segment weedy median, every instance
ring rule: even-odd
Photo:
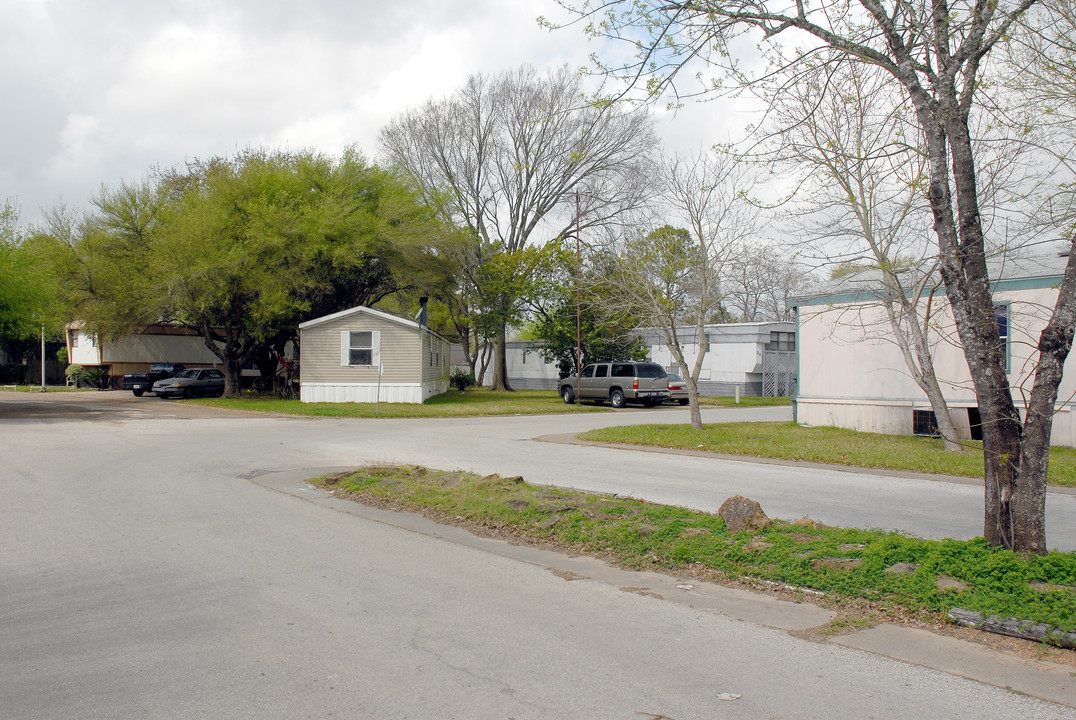
[[[894,618],[916,617],[935,624],[952,607],[1045,623],[1065,632],[1076,631],[1076,554],[1056,552],[1043,556],[1023,556],[988,546],[983,539],[930,541],[884,531],[826,527],[807,519],[792,523],[776,521],[764,529],[732,534],[718,515],[628,498],[529,484],[521,478],[477,475],[411,466],[372,466],[311,481],[338,496],[389,508],[419,512],[440,522],[467,526],[476,531],[504,535],[518,542],[543,543],[604,558],[625,568],[656,570],[726,582],[806,590],[820,602]]]

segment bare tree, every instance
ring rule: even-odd
[[[788,243],[763,245],[748,240],[731,258],[722,276],[722,281],[727,309],[741,322],[780,321],[791,321],[792,317],[788,304],[791,298],[805,294],[815,282],[810,267],[789,257],[793,254]]]
[[[392,160],[412,174],[447,218],[467,228],[474,235],[480,265],[490,259],[480,253],[512,254],[539,240],[572,236],[576,231],[616,222],[621,212],[638,205],[648,193],[646,168],[656,143],[649,114],[585,100],[580,76],[564,66],[541,77],[533,68],[525,67],[492,77],[474,75],[454,94],[397,117],[380,134],[381,145]],[[496,329],[492,389],[509,389],[505,351],[506,329],[520,314],[522,299],[511,292],[512,282],[487,275],[482,291],[488,301],[484,308]]]
[[[1041,12],[1022,18],[1026,31],[1015,35],[1006,46],[1008,53],[1006,86],[1017,90],[1022,101],[1022,127],[1036,144],[1042,165],[1049,170],[1033,197],[1031,224],[1053,235],[1060,229],[1070,236],[1076,229],[1076,82],[1076,5],[1070,0],[1045,1]]]
[[[984,69],[998,43],[1024,31],[1016,24],[1029,13],[1038,13],[1042,0],[975,0],[954,4],[941,0],[912,0],[887,5],[874,0],[823,0],[817,3],[779,3],[768,0],[665,0],[660,3],[615,1],[594,5],[585,0],[571,11],[588,20],[587,29],[599,37],[626,40],[638,53],[631,61],[601,68],[635,82],[646,76],[653,92],[675,86],[676,74],[696,59],[710,63],[723,74],[698,92],[755,86],[765,90],[739,50],[750,52],[750,44],[734,45],[746,35],[757,41],[765,61],[760,75],[795,84],[809,61],[846,59],[879,68],[908,102],[917,125],[927,171],[925,190],[933,218],[940,271],[971,375],[983,424],[984,456],[984,535],[990,543],[1025,552],[1046,553],[1045,503],[1049,442],[1058,390],[1076,326],[1076,253],[1072,251],[1051,317],[1039,337],[1037,371],[1022,420],[1007,378],[1004,346],[995,314],[973,139],[973,116],[990,97]]]
[[[931,327],[937,323],[937,254],[923,241],[929,229],[929,211],[923,192],[926,181],[925,159],[915,143],[917,128],[908,124],[908,105],[888,87],[885,77],[874,67],[841,61],[811,67],[803,74],[809,81],[787,87],[773,103],[772,123],[784,130],[773,154],[778,164],[794,166],[796,174],[809,176],[801,189],[800,201],[809,219],[808,234],[823,253],[865,254],[870,271],[856,274],[859,292],[875,297],[884,310],[886,330],[875,334],[897,346],[911,377],[928,398],[946,450],[963,451],[934,365]],[[874,320],[862,312],[859,304],[852,320],[871,333]]]
[[[684,374],[688,390],[692,427],[702,428],[701,415],[698,404],[698,381],[709,345],[705,327],[719,308],[723,297],[720,278],[726,266],[742,247],[745,239],[753,235],[757,224],[757,210],[746,200],[755,184],[745,168],[739,165],[731,154],[720,149],[690,157],[677,156],[665,161],[663,167],[663,198],[673,211],[685,220],[696,246],[694,276],[696,286],[690,316],[698,341],[697,352],[688,372]],[[664,313],[665,317],[657,317],[668,347],[681,368],[688,369],[673,313]]]
[[[701,429],[702,423],[698,403],[698,382],[709,345],[705,327],[722,308],[721,272],[755,229],[756,210],[746,200],[754,181],[731,155],[718,150],[691,157],[674,157],[663,162],[661,202],[665,210],[684,222],[688,230],[664,226],[644,236],[631,238],[625,244],[614,277],[615,295],[624,310],[633,309],[645,324],[659,331],[679,367],[683,368],[688,391],[692,426]],[[684,350],[684,338],[688,334],[698,346],[693,362],[688,363]]]

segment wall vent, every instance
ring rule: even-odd
[[[940,437],[934,412],[930,410],[913,410],[913,434],[919,436],[936,437]]]

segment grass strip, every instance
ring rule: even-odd
[[[565,404],[554,390],[541,390],[491,391],[487,388],[472,388],[462,393],[453,390],[433,397],[421,404],[405,403],[323,403],[303,403],[296,399],[291,400],[249,392],[238,398],[202,399],[197,402],[212,406],[231,409],[317,417],[398,418],[419,418],[582,413],[591,412],[611,412],[611,407],[585,403]],[[718,407],[761,407],[790,405],[790,398],[758,397],[743,397],[738,404],[733,397],[700,397],[700,405]]]
[[[830,427],[803,427],[791,422],[711,423],[696,431],[688,425],[638,425],[597,429],[580,434],[581,440],[698,450],[720,453],[871,468],[982,478],[984,474],[981,442],[965,442],[966,452],[945,452],[940,439],[868,433]],[[1076,486],[1076,448],[1051,447],[1048,481],[1052,486]]]
[[[372,466],[311,481],[338,496],[395,509],[416,511],[441,522],[603,557],[623,567],[686,574],[717,581],[753,583],[763,581],[821,591],[823,603],[876,617],[940,623],[951,607],[1046,623],[1065,631],[1076,630],[1076,554],[1056,552],[1043,556],[1023,556],[989,546],[984,540],[923,540],[892,532],[825,527],[808,519],[794,523],[775,521],[767,529],[730,535],[722,518],[713,514],[622,497],[527,484],[523,479],[434,470],[412,466]]]
[[[197,401],[207,405],[232,409],[318,417],[393,418],[419,418],[553,414],[597,412],[610,412],[611,408],[585,404],[566,405],[553,390],[523,390],[507,392],[496,392],[483,388],[472,388],[463,393],[452,391],[435,396],[422,403],[304,403],[296,399],[290,400],[248,393],[237,399],[226,398],[206,399]]]
[[[51,385],[46,385],[45,392],[49,393],[62,392],[97,392],[97,388]],[[41,386],[38,384],[34,385],[18,384],[6,384],[0,383],[0,389],[7,388],[12,388],[16,392],[27,392],[32,393],[41,392]]]

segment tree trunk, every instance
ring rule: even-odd
[[[885,276],[889,290],[884,302],[891,329],[914,381],[927,396],[934,414],[936,425],[946,451],[960,452],[964,449],[960,442],[945,398],[934,369],[934,364],[929,345],[928,334],[933,312],[933,293],[928,294],[924,310],[924,317],[920,319],[917,307],[921,303],[922,291],[915,292],[914,297],[910,300],[904,288],[893,274],[887,272]],[[901,317],[907,325],[907,333],[902,325]],[[896,314],[899,307],[900,315]]]
[[[944,450],[951,452],[964,452],[964,447],[958,439],[957,431],[954,424],[946,401],[935,378],[933,382],[924,382],[921,386],[927,395],[933,411],[938,432],[941,436]]]
[[[1020,467],[1038,468],[1049,445],[1028,449],[1032,455],[1022,458],[1022,427],[1007,378],[1005,350],[999,338],[978,204],[974,159],[966,118],[957,107],[953,90],[948,101],[924,126],[930,147],[931,177],[929,196],[939,240],[940,269],[974,385],[983,427],[984,475],[984,536],[989,543],[1019,552],[1045,552],[1045,514],[1022,512],[1034,506],[1034,496],[1045,493],[1045,472],[1038,476],[1019,476]],[[959,226],[954,216],[949,186],[949,158],[955,187]]]
[[[513,391],[508,380],[506,353],[506,341],[507,327],[502,323],[498,330],[497,337],[495,341],[493,362],[494,366],[494,372],[490,389],[494,391]]]
[[[489,342],[478,344],[480,341],[476,338],[476,350],[478,361],[478,373],[476,376],[476,384],[483,387],[485,377],[492,354],[493,348]]]
[[[230,357],[225,359],[224,364],[225,385],[223,396],[232,398],[240,396],[241,390],[241,381],[242,363],[236,358]]]
[[[205,346],[222,361],[224,368],[225,384],[223,396],[233,398],[240,396],[242,367],[252,352],[253,342],[248,339],[242,339],[231,329],[225,329],[223,336],[219,336],[207,322],[203,322],[197,329],[201,335]]]
[[[1021,492],[1015,493],[1012,500],[1012,514],[1019,518],[1029,518],[1027,523],[1017,523],[1013,529],[1013,545],[1029,552],[1046,553],[1045,511],[1048,465],[1053,415],[1066,360],[1071,350],[1076,326],[1076,252],[1076,238],[1070,241],[1070,254],[1065,274],[1050,322],[1040,335],[1038,346],[1039,362],[1026,412],[1022,438],[1022,446],[1017,470]]]
[[[701,416],[701,412],[699,404],[699,398],[697,386],[694,380],[689,378],[687,381],[689,393],[689,401],[690,421],[693,429],[701,430],[703,426]]]

